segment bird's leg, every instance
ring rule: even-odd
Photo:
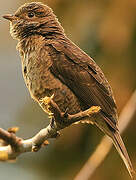
[[[50,117],[50,125],[52,129],[54,129],[56,125],[54,116],[53,115],[51,119]],[[52,138],[58,138],[60,136],[60,132],[58,131],[57,130],[56,134],[53,135]]]
[[[53,101],[52,98],[53,100],[54,95],[54,94],[50,97],[47,96],[43,98],[40,100],[40,105],[45,112],[47,113],[50,120],[50,125],[53,130],[56,126],[56,122],[55,119],[54,114],[51,110],[51,103],[52,105]],[[55,134],[54,134],[53,138],[56,138],[60,136],[60,133],[58,132]],[[55,102],[54,104],[56,104]],[[52,100],[52,103],[51,102]]]
[[[69,109],[67,107],[63,115],[66,119],[68,116],[68,111]]]
[[[55,120],[53,116],[50,120],[50,124],[53,129],[55,126]]]
[[[87,122],[86,119],[88,119],[88,122],[91,123],[92,123],[95,118],[96,117],[92,115],[98,114],[101,109],[99,106],[93,106],[88,109],[84,111],[79,111],[81,112],[72,115],[68,114],[68,110],[67,108],[65,112],[62,112],[57,104],[53,101],[53,96],[55,95],[50,96],[52,97],[46,97],[40,100],[41,103],[40,104],[43,109],[47,114],[48,112],[49,117],[51,120],[51,125],[52,127],[56,127],[56,125],[60,129],[64,127],[68,126],[74,123],[81,121]]]
[[[53,114],[50,109],[50,103],[54,96],[54,93],[51,97],[45,96],[44,98],[40,99],[39,103],[43,110],[48,114],[50,119],[52,119],[53,115]]]

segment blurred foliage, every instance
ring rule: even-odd
[[[63,26],[68,37],[83,49],[87,53],[100,65],[108,79],[113,89],[119,113],[136,87],[136,4],[135,0],[128,1],[130,0],[108,0],[73,0],[43,0],[44,3],[52,7],[59,20]],[[62,136],[56,140],[51,140],[51,144],[37,153],[29,153],[21,156],[16,164],[6,165],[2,163],[0,165],[2,179],[8,179],[7,170],[11,173],[10,179],[18,179],[18,174],[20,171],[20,178],[25,179],[35,179],[40,180],[44,179],[48,180],[71,180],[83,165],[93,151],[103,135],[97,128],[86,125],[74,125],[62,131]],[[19,136],[27,138],[35,133],[41,128],[47,125],[48,123],[47,117],[37,104],[32,101],[26,88],[23,81],[19,59],[15,49],[15,41],[13,41],[9,34],[9,24],[2,19],[0,26],[1,38],[0,49],[1,55],[0,68],[0,92],[1,90],[0,99],[1,99],[0,106],[1,121],[0,125],[4,128],[16,125],[20,127]],[[119,179],[128,180],[128,174],[120,158],[115,150],[112,150],[103,164],[97,170],[93,177],[93,180],[106,180]],[[135,168],[136,160],[136,145],[135,141],[136,137],[135,129],[136,125],[136,115],[124,134],[124,140]],[[20,0],[11,0],[10,2],[4,1],[1,2],[1,13],[12,13],[21,5],[26,1]],[[25,2],[30,2],[29,0]]]

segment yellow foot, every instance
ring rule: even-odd
[[[44,111],[48,114],[50,119],[52,119],[53,115],[53,113],[49,110],[50,106],[50,103],[54,96],[54,94],[50,97],[47,96],[41,99],[40,100],[40,105]]]
[[[97,113],[101,110],[100,106],[94,106],[90,107],[87,111],[88,111],[88,116],[92,116],[90,115]]]
[[[100,106],[91,106],[90,108],[85,111],[85,112],[88,117],[85,119],[75,123],[74,124],[82,123],[93,124],[94,124],[93,118],[88,118],[91,117],[92,117],[92,115],[97,113],[101,110]]]
[[[44,104],[45,105],[49,105],[54,96],[54,94],[50,97],[47,96],[41,99],[40,102]]]

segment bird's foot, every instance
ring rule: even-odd
[[[53,95],[49,97],[47,96],[46,96],[40,100],[40,101],[46,105],[50,105],[49,104],[53,98],[54,97],[54,93]]]
[[[52,98],[53,100],[54,95],[54,94],[50,97],[47,96],[41,99],[40,100],[40,105],[45,112],[48,113],[50,119],[54,118],[53,117],[53,113],[50,111],[49,107],[50,109],[50,105]]]
[[[98,113],[101,109],[101,107],[99,106],[91,106],[87,111],[87,115],[90,116],[93,114]]]

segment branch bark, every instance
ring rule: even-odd
[[[0,140],[1,138],[0,145],[0,161],[4,161],[16,159],[20,154],[27,152],[37,152],[43,145],[47,145],[48,143],[47,139],[52,138],[56,138],[59,134],[60,130],[65,128],[78,121],[83,120],[87,117],[91,120],[96,117],[99,113],[101,109],[99,106],[93,106],[88,109],[88,110],[77,113],[78,114],[71,115],[66,112],[61,112],[59,108],[56,103],[52,100],[52,97],[46,97],[41,100],[41,107],[48,113],[51,120],[50,124],[45,128],[41,130],[33,137],[29,139],[25,140],[20,138],[16,136],[14,130],[12,130],[11,131],[12,127],[9,132],[4,130],[0,127]]]
[[[112,146],[113,145],[111,140],[106,136],[104,136],[101,141],[100,143],[97,147],[95,151],[90,157],[83,167],[79,172],[74,179],[75,180],[87,180],[92,177],[92,176],[96,170],[104,160],[110,151],[110,150]],[[136,110],[136,90],[135,90],[128,102],[123,109],[119,117],[119,125],[120,133],[124,133],[123,132],[127,127],[135,114]]]

